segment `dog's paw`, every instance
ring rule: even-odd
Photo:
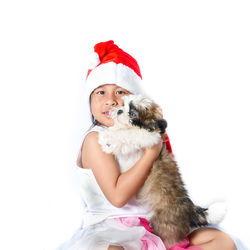
[[[108,143],[104,145],[102,145],[103,152],[104,151],[106,153],[111,154],[109,153],[114,153],[116,146],[115,148],[115,144],[112,144]]]
[[[113,153],[114,147],[115,149],[115,144],[113,143],[112,136],[108,133],[106,132],[108,131],[103,131],[99,133],[99,136],[98,141],[101,146],[102,146],[102,150],[106,153]]]

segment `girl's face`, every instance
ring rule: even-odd
[[[105,126],[113,126],[114,122],[111,118],[109,112],[113,107],[119,107],[123,105],[123,101],[122,96],[131,94],[129,91],[114,84],[106,84],[100,86],[93,91],[90,98],[91,106],[91,111],[95,119],[96,120],[101,124]]]

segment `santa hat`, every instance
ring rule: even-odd
[[[139,66],[136,60],[130,55],[114,44],[114,41],[110,40],[111,41],[103,42],[99,43],[94,46],[94,50],[89,56],[89,64],[88,71],[86,79],[85,88],[86,94],[90,95],[94,89],[104,84],[115,84],[121,87],[126,89],[132,93],[137,94],[142,94],[146,95],[142,89],[142,78]]]
[[[84,122],[84,131],[83,140],[88,129],[93,125],[90,104],[90,96],[93,91],[98,87],[105,84],[115,84],[129,91],[134,94],[140,94],[146,97],[149,97],[147,93],[142,89],[142,78],[139,66],[136,60],[130,55],[113,43],[115,42],[111,40],[109,41],[97,43],[94,47],[94,51],[89,55],[88,66],[88,71],[84,86],[84,112],[83,116]],[[167,147],[172,151],[167,137]]]

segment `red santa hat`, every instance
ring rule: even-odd
[[[96,88],[104,84],[115,84],[135,94],[142,94],[147,95],[143,91],[141,86],[142,84],[142,78],[139,66],[136,60],[130,55],[117,46],[111,39],[110,41],[105,42],[101,42],[95,45],[92,53],[89,57],[89,68],[86,79],[86,91],[89,95]]]

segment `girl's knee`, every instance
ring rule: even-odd
[[[191,245],[199,245],[205,243],[203,242],[208,242],[213,240],[215,238],[215,234],[216,236],[218,230],[215,229],[201,228],[192,232],[189,236],[190,241]]]
[[[189,237],[191,245],[204,247],[202,248],[210,250],[208,249],[232,250],[236,250],[236,247],[233,240],[232,239],[229,235],[219,230],[210,228],[201,228],[191,233]]]

